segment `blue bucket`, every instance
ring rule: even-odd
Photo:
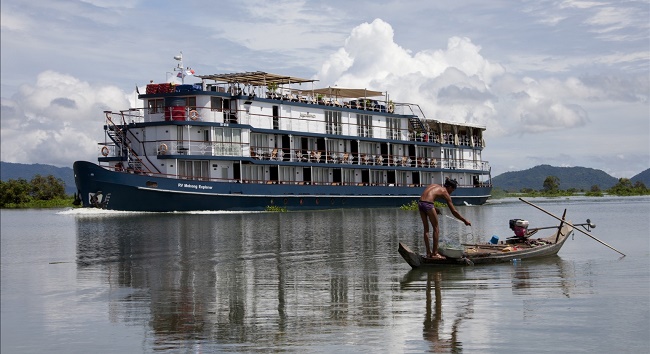
[[[498,244],[499,238],[499,237],[495,235],[494,234],[490,240],[490,243],[495,245]]]

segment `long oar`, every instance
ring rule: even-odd
[[[595,240],[600,243],[624,256],[627,256],[611,246],[595,237],[588,233],[582,230],[577,228],[572,224],[571,223],[564,220],[536,205],[525,200],[521,198],[517,198],[521,201],[532,206],[545,213],[553,217],[558,220],[562,221],[571,226],[575,230],[579,231]]]

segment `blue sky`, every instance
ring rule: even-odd
[[[71,166],[74,160],[96,161],[99,141],[103,139],[103,110],[119,111],[134,103],[136,85],[142,88],[151,80],[163,82],[176,63],[172,58],[182,50],[185,64],[201,74],[260,70],[273,73],[320,79],[321,86],[363,87],[388,92],[396,101],[419,102],[428,118],[485,125],[487,146],[482,156],[491,163],[493,175],[544,165],[596,167],[614,176],[628,178],[650,167],[650,3],[646,1],[342,1],[222,1],[52,0],[3,0],[1,4],[1,161]]]

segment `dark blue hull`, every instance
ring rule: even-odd
[[[290,210],[327,209],[340,208],[399,207],[418,199],[424,187],[370,186],[292,185],[212,182],[193,180],[156,177],[146,175],[111,171],[89,162],[79,161],[74,163],[75,181],[80,198],[84,207],[96,207],[113,210],[158,212],[212,210],[249,211],[259,211],[271,206],[283,207]],[[455,205],[480,205],[486,202],[491,192],[491,187],[479,187],[475,188],[458,188],[451,197]]]

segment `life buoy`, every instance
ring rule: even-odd
[[[101,150],[101,152],[104,157],[108,156],[109,152],[109,151],[108,147],[104,146]]]
[[[163,143],[159,147],[159,152],[161,155],[165,155],[168,149],[167,145]]]
[[[199,113],[195,110],[191,110],[189,113],[190,119],[193,120],[193,121],[198,119],[199,117]]]
[[[392,103],[389,103],[388,107],[388,111],[389,113],[393,113],[395,108],[394,103],[390,102]]]

